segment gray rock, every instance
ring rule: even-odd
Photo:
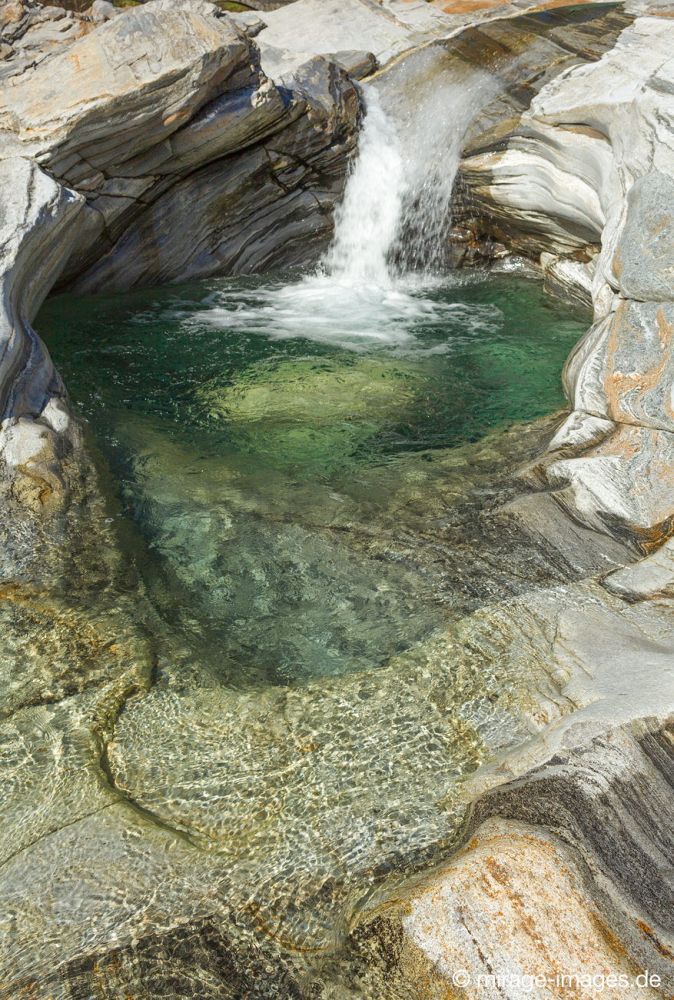
[[[61,186],[30,160],[19,158],[0,159],[0,286],[2,297],[0,316],[0,426],[4,437],[4,462],[13,467],[43,466],[54,460],[55,436],[64,431],[68,421],[66,409],[48,411],[48,405],[64,398],[64,389],[46,350],[30,323],[52,284],[57,278],[78,235],[77,221],[84,202],[82,196]],[[41,421],[38,433],[32,425],[39,417]]]
[[[353,86],[335,65],[319,59],[298,71],[282,92],[261,74],[248,36],[241,33],[230,18],[217,18],[215,8],[200,0],[178,5],[160,0],[128,11],[78,41],[42,73],[40,67],[4,95],[0,100],[0,135],[6,148],[28,150],[47,164],[50,172],[85,193],[89,209],[76,251],[65,272],[70,282],[82,271],[87,272],[75,283],[78,290],[95,290],[105,283],[111,287],[203,276],[229,269],[240,272],[270,265],[303,263],[325,245],[331,231],[330,210],[341,193],[348,155],[354,147],[360,100]],[[158,255],[154,232],[167,231]],[[236,204],[236,210],[222,220],[223,206]],[[179,219],[185,239],[172,239]],[[264,147],[261,143],[285,130],[287,134]],[[101,92],[101,67],[105,67],[106,85]],[[129,73],[128,65],[144,67],[137,73]],[[65,89],[53,88],[54,78]]]
[[[378,62],[376,56],[371,52],[363,50],[351,50],[349,51],[340,51],[328,54],[327,58],[331,61],[342,67],[349,76],[359,80],[369,76],[377,70],[378,66]]]
[[[296,0],[296,2],[270,13],[261,14],[267,25],[257,38],[261,52],[262,68],[275,79],[279,80],[313,55],[361,50],[364,39],[379,63],[384,64],[400,53],[423,41],[424,35],[377,4],[364,0]]]
[[[565,375],[568,393],[576,409],[620,423],[639,425],[670,432],[674,431],[674,410],[672,404],[671,391],[674,380],[674,358],[672,351],[674,336],[674,302],[640,302],[628,301],[620,304],[614,314],[594,326],[569,360]]]
[[[612,259],[612,268],[618,288],[623,296],[636,300],[668,302],[672,300],[674,285],[674,179],[671,174],[655,171],[638,178],[629,191],[627,198],[627,211],[626,220]]]
[[[95,23],[102,23],[121,13],[120,9],[115,7],[109,0],[95,0],[90,9],[90,15]]]
[[[19,75],[39,64],[86,33],[90,25],[87,19],[75,12],[65,10],[60,6],[45,5],[35,0],[7,0],[0,9],[0,49],[2,53],[0,65],[0,82]]]
[[[305,263],[326,246],[332,231],[331,210],[342,191],[348,156],[354,146],[359,100],[355,89],[341,70],[321,58],[305,66],[292,82],[293,103],[289,107],[269,81],[251,96],[247,91],[214,103],[171,141],[172,155],[162,150],[163,163],[141,165],[147,170],[185,169],[187,175],[137,215],[108,252],[74,283],[75,290],[85,292],[188,279],[226,272],[234,274]],[[213,159],[214,163],[191,170],[197,161]],[[236,148],[238,154],[222,160],[218,157]],[[184,235],[180,242],[171,238],[176,228]]]
[[[674,597],[674,542],[670,540],[649,556],[630,566],[609,574],[603,581],[604,587],[612,593],[631,601],[645,600],[660,597]]]
[[[629,538],[646,547],[663,542],[672,526],[671,477],[673,415],[671,397],[674,370],[672,358],[673,275],[671,202],[674,191],[674,145],[671,141],[673,73],[669,53],[671,26],[667,18],[647,15],[625,28],[614,47],[592,66],[574,68],[549,80],[517,122],[493,123],[482,138],[475,136],[461,174],[468,189],[517,247],[531,254],[552,251],[556,258],[543,257],[544,268],[558,285],[581,284],[591,295],[596,322],[570,356],[565,369],[565,387],[581,423],[598,420],[605,440],[594,442],[568,435],[550,447],[566,449],[564,458],[537,464],[543,481],[572,516],[597,529]],[[592,259],[592,269],[581,279],[582,258]]]
[[[554,498],[575,518],[597,530],[635,541],[647,550],[665,542],[674,525],[674,435],[669,432],[633,425],[618,425],[615,431],[598,444],[578,456],[554,461],[546,467],[546,480],[554,489]]]
[[[104,165],[106,173],[116,173],[117,167],[170,137],[207,103],[225,90],[224,83],[242,70],[249,81],[254,74],[250,67],[250,43],[231,22],[214,17],[215,9],[203,0],[189,0],[178,6],[166,0],[157,0],[109,21],[36,68],[31,76],[0,94],[0,136],[5,146],[38,158],[60,179],[77,185]]]
[[[534,14],[522,19],[501,19],[458,33],[445,44],[474,66],[489,65],[495,60],[505,89],[477,115],[468,134],[464,159],[459,168],[460,187],[466,199],[466,215],[480,214],[480,235],[490,234],[500,242],[537,260],[541,253],[584,261],[597,251],[605,221],[605,199],[598,195],[598,183],[611,169],[611,147],[602,131],[582,123],[582,115],[564,122],[548,123],[544,115],[533,115],[530,102],[538,93],[540,100],[575,68],[579,72],[588,59],[591,65],[609,50],[630,20],[621,9],[586,9],[584,17],[570,24],[565,11]]]
[[[266,27],[265,23],[260,16],[253,11],[237,11],[230,14],[231,19],[238,25],[251,37],[255,37]]]
[[[571,453],[576,450],[593,446],[599,443],[615,429],[615,424],[608,420],[593,416],[581,410],[574,410],[568,417],[549,442],[548,451],[552,453],[564,449],[571,449]]]
[[[504,506],[500,515],[503,519],[514,520],[525,534],[533,538],[538,548],[550,554],[550,558],[564,567],[568,576],[581,578],[601,572],[607,572],[615,566],[622,567],[633,560],[634,555],[625,543],[590,529],[576,520],[571,521],[549,494],[543,491],[518,497]]]
[[[541,254],[541,265],[543,269],[545,289],[552,294],[574,305],[588,309],[592,309],[592,284],[593,270],[591,266],[582,262],[558,257],[551,254]]]

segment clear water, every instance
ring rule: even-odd
[[[114,475],[127,545],[166,630],[167,676],[173,685],[213,683],[233,689],[293,685],[380,669],[465,614],[551,575],[535,554],[523,553],[524,575],[513,569],[511,536],[481,523],[499,458],[499,446],[477,444],[497,431],[547,414],[563,405],[559,373],[586,320],[544,295],[540,284],[513,274],[437,274],[443,229],[431,221],[446,218],[461,137],[473,113],[494,89],[485,74],[458,81],[442,53],[422,53],[405,72],[430,96],[434,113],[421,116],[403,102],[370,90],[358,150],[337,215],[334,242],[312,273],[242,277],[94,299],[53,298],[43,309],[37,324]],[[444,154],[442,175],[426,170],[436,145]],[[415,247],[423,234],[430,258],[422,262]]]
[[[195,855],[195,866],[210,858],[208,880],[254,935],[307,961],[335,950],[362,905],[449,850],[463,814],[461,780],[494,754],[528,736],[526,718],[548,648],[545,607],[555,608],[554,573],[537,550],[485,512],[504,499],[503,477],[512,466],[539,451],[548,426],[522,424],[561,406],[561,365],[585,324],[523,277],[476,275],[385,291],[356,287],[319,296],[325,277],[236,279],[97,299],[54,298],[45,304],[37,323],[108,464],[118,499],[117,524],[145,585],[141,605],[152,604],[157,665],[152,687],[121,712],[107,756],[109,774],[127,799],[207,850]],[[544,595],[540,621],[516,595],[538,586]]]
[[[437,88],[436,59],[416,65],[438,107],[427,115],[370,101],[357,158],[338,217],[334,244],[314,274],[227,279],[109,298],[49,300],[36,321],[110,471],[112,523],[103,537],[117,535],[135,569],[118,586],[102,568],[92,583],[72,573],[59,602],[12,606],[23,648],[31,647],[49,612],[56,651],[44,657],[80,688],[105,684],[136,655],[118,621],[147,637],[152,667],[140,692],[109,708],[116,724],[102,756],[106,776],[129,807],[139,807],[149,845],[151,820],[194,848],[182,873],[177,851],[161,849],[161,892],[153,880],[148,900],[132,868],[145,849],[128,848],[124,877],[139,900],[136,924],[112,871],[97,858],[94,915],[119,920],[120,939],[143,929],[157,899],[175,891],[181,911],[213,907],[220,925],[304,963],[337,949],[358,910],[449,850],[465,810],[460,784],[486,759],[528,736],[558,603],[556,568],[514,526],[489,515],[508,495],[511,468],[538,452],[552,421],[529,424],[563,405],[559,372],[587,322],[544,295],[540,285],[513,274],[436,277],[459,143],[470,110],[485,92],[479,79],[465,102],[457,100],[456,80]],[[69,931],[65,918],[49,940]],[[438,162],[434,142],[450,154]]]
[[[565,405],[559,376],[567,354],[586,327],[586,318],[546,295],[538,282],[511,275],[475,274],[417,287],[348,291],[326,280],[289,283],[285,277],[220,279],[186,286],[91,299],[55,298],[40,313],[39,327],[75,401],[111,453],[123,449],[116,426],[134,414],[160,422],[165,433],[191,437],[203,449],[224,455],[251,456],[294,479],[327,478],[341,471],[393,459],[400,452],[450,446],[478,438],[491,428],[536,418]]]
[[[327,279],[237,278],[104,299],[53,298],[43,309],[38,326],[118,481],[123,510],[146,549],[138,560],[156,604],[222,680],[230,684],[303,682],[310,678],[378,666],[443,623],[449,610],[465,607],[465,594],[412,557],[376,550],[377,523],[390,522],[392,498],[401,481],[418,481],[441,469],[439,458],[495,429],[548,414],[563,404],[559,375],[566,355],[583,330],[583,320],[543,294],[540,284],[511,276],[475,276],[422,285],[347,289]],[[490,586],[499,573],[487,570]]]

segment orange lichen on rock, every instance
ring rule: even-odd
[[[377,919],[377,933],[384,938],[395,938],[390,922],[398,920],[403,930],[403,944],[398,956],[397,973],[421,1000],[451,995],[459,979],[465,992],[459,994],[480,1000],[495,996],[496,983],[501,980],[498,995],[510,996],[521,995],[507,984],[518,976],[544,979],[548,985],[534,996],[567,996],[583,1000],[596,999],[598,981],[602,983],[601,995],[613,1000],[655,998],[657,990],[637,985],[637,977],[643,970],[587,891],[583,863],[576,853],[548,832],[508,820],[492,819],[481,826],[469,845],[430,883],[414,892],[408,912],[382,911]],[[450,992],[442,994],[442,982]]]

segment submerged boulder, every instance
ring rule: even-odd
[[[211,420],[219,420],[239,440],[241,448],[265,454],[275,464],[294,467],[325,475],[345,465],[358,449],[386,426],[404,419],[404,412],[423,388],[424,372],[422,367],[389,359],[355,358],[350,362],[328,358],[259,364],[228,386],[207,385],[198,391],[199,402]]]
[[[19,495],[30,505],[41,507],[40,497],[68,492],[62,466],[80,433],[64,402],[54,424],[51,400],[64,400],[64,389],[30,321],[55,281],[89,291],[305,261],[326,243],[331,230],[330,210],[342,189],[348,157],[354,146],[360,106],[355,86],[338,66],[323,59],[297,72],[296,82],[279,89],[261,72],[257,49],[234,21],[205,0],[154,0],[81,32],[69,30],[28,73],[23,73],[19,42],[26,38],[39,13],[18,1],[3,13],[2,31],[13,47],[7,63],[17,71],[0,93],[0,215],[2,230],[4,309],[0,326],[0,420],[4,420],[0,444],[3,479],[25,479]],[[81,21],[58,8],[66,26]]]
[[[138,618],[154,621],[139,582],[120,573],[113,531],[95,530],[59,507],[57,555],[15,511],[19,500],[40,510],[62,484],[76,494],[95,481],[92,469],[73,463],[80,435],[59,379],[31,324],[34,310],[56,280],[85,291],[300,261],[326,241],[361,113],[357,90],[334,57],[293,60],[293,73],[281,85],[263,74],[250,36],[202,0],[134,7],[71,43],[50,45],[32,85],[22,70],[0,100],[0,247],[5,259],[0,369],[2,484],[8,499],[0,532],[3,576],[29,575],[46,587],[5,586],[0,594],[4,689],[10,716],[2,722],[3,789],[0,992],[12,997],[175,994],[283,999],[311,996],[438,997],[462,987],[455,963],[466,961],[469,975],[585,961],[605,974],[650,967],[671,991],[672,900],[671,574],[664,555],[619,571],[630,552],[610,539],[596,548],[587,525],[649,547],[672,532],[667,182],[653,177],[628,198],[633,178],[671,174],[671,20],[640,17],[607,56],[591,67],[570,67],[579,46],[554,57],[565,72],[544,88],[515,136],[499,132],[500,148],[477,151],[462,176],[521,245],[593,259],[592,292],[599,326],[568,367],[577,409],[535,473],[552,489],[532,509],[543,541],[522,552],[505,520],[476,505],[457,515],[465,481],[473,481],[486,507],[498,504],[490,463],[498,441],[434,458],[435,478],[408,462],[386,471],[381,492],[388,493],[378,514],[366,482],[346,482],[342,492],[367,497],[355,525],[333,490],[308,503],[307,525],[290,526],[278,518],[295,510],[302,490],[254,507],[239,480],[208,469],[199,451],[187,475],[166,476],[145,427],[145,447],[125,496],[145,505],[151,549],[130,545],[137,561],[158,557],[173,570],[180,586],[162,597],[168,631],[184,623],[201,640],[209,609],[229,606],[228,641],[253,646],[240,611],[273,612],[268,638],[255,640],[261,663],[236,687],[226,669],[224,641],[210,665],[162,634],[150,650],[139,635]],[[357,445],[342,396],[331,398],[319,371],[306,398],[298,398],[292,366],[262,386],[209,386],[200,403],[216,424],[233,427],[253,444],[280,451],[259,410],[299,420],[321,408],[321,462]],[[425,594],[411,647],[399,649],[395,619],[420,609],[404,590],[437,573],[474,601],[462,618],[427,636],[436,620]],[[417,383],[356,360],[345,380],[349,408],[357,410],[365,384],[381,420],[396,412]],[[361,3],[359,16],[376,19],[384,59],[410,42],[385,7]],[[378,660],[351,639],[349,621],[366,604]],[[570,560],[551,584],[548,557],[560,534],[575,532]],[[354,47],[354,22],[327,39],[330,54]],[[9,27],[10,64],[25,68],[19,31]],[[5,5],[0,24],[22,23],[26,4]],[[466,831],[477,838],[448,866],[446,856]],[[558,527],[556,500],[586,527]],[[191,616],[184,590],[197,591],[207,613]],[[503,599],[500,575],[517,577],[517,592]],[[420,886],[419,870],[442,862],[443,870]],[[250,547],[227,552],[227,541],[238,530]],[[291,673],[296,661],[312,661],[313,678]],[[98,529],[111,518],[103,504],[93,506]],[[604,584],[575,577],[610,572]],[[333,6],[314,13],[336,25]]]

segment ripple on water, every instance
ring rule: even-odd
[[[159,618],[160,664],[155,687],[123,712],[107,755],[118,786],[145,810],[206,847],[229,880],[248,892],[260,928],[290,948],[325,948],[334,942],[353,905],[383,878],[407,873],[449,845],[462,816],[461,781],[485,758],[524,735],[522,719],[546,634],[546,616],[528,620],[516,605],[518,589],[554,579],[549,567],[500,526],[491,527],[480,513],[496,496],[493,477],[532,447],[526,434],[503,435],[508,424],[549,413],[562,403],[558,371],[586,322],[545,297],[538,285],[521,279],[489,278],[349,288],[319,276],[309,279],[237,279],[100,300],[56,299],[46,304],[37,323],[116,476],[129,547]]]

